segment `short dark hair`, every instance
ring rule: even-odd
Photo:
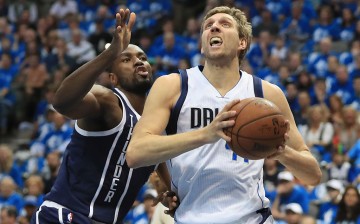
[[[1,211],[6,211],[6,214],[10,217],[15,217],[15,219],[18,215],[17,210],[15,206],[12,206],[8,205],[10,206],[5,206],[1,208]]]

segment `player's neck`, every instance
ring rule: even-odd
[[[146,98],[146,94],[139,94],[133,93],[126,91],[122,90],[122,91],[126,96],[129,101],[134,109],[135,109],[138,114],[141,115],[143,111],[144,106]]]
[[[238,62],[224,65],[215,64],[213,63],[205,62],[203,73],[204,75],[215,88],[219,91],[225,93],[234,87],[238,82],[240,78],[239,71],[239,66]]]

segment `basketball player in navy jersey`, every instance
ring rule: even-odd
[[[127,153],[127,162],[130,167],[140,167],[166,161],[171,177],[172,188],[179,196],[180,204],[175,213],[175,221],[180,224],[215,223],[274,223],[269,206],[269,201],[265,196],[263,182],[263,166],[264,160],[249,160],[236,155],[225,145],[231,139],[223,133],[223,129],[234,125],[234,121],[227,119],[237,114],[229,109],[242,99],[253,97],[263,97],[275,103],[287,119],[288,132],[283,135],[287,142],[279,146],[277,152],[271,156],[279,161],[303,183],[313,185],[318,184],[321,177],[321,171],[315,159],[304,142],[295,124],[290,108],[282,91],[276,86],[240,70],[240,63],[249,48],[252,36],[251,25],[247,21],[243,12],[238,9],[225,7],[217,7],[207,12],[202,23],[201,38],[201,50],[204,56],[205,62],[204,66],[199,66],[180,71],[180,74],[171,74],[163,76],[156,80],[146,101],[142,117],[135,128]],[[167,135],[162,135],[165,130]]]
[[[142,112],[147,93],[153,82],[151,67],[147,60],[146,54],[137,46],[129,44],[131,33],[135,20],[135,14],[122,9],[116,15],[116,27],[111,45],[93,60],[84,65],[75,71],[62,82],[55,95],[54,106],[59,112],[76,121],[73,136],[63,156],[63,160],[58,176],[50,193],[45,196],[45,200],[33,217],[31,223],[41,224],[54,223],[72,223],[77,224],[100,223],[107,223],[120,224],[130,209],[139,191],[156,167],[152,165],[137,169],[129,168],[125,160],[127,147],[134,127]],[[94,85],[100,75],[106,68],[113,76],[107,83],[110,88],[114,83],[116,88],[111,89],[98,85]]]

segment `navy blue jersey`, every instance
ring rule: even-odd
[[[97,132],[90,132],[82,129],[76,124],[71,140],[64,154],[62,164],[58,176],[54,185],[45,199],[55,202],[72,210],[80,213],[94,220],[106,223],[120,223],[130,209],[140,189],[148,179],[150,174],[154,171],[155,166],[151,166],[135,169],[129,168],[125,160],[126,152],[132,133],[134,127],[140,116],[136,112],[131,105],[126,96],[117,89],[113,90],[119,98],[123,109],[123,116],[121,122],[115,127],[110,130]]]

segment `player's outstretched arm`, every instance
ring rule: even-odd
[[[77,119],[91,115],[94,116],[102,112],[98,96],[102,94],[94,94],[99,88],[92,88],[97,78],[106,68],[110,66],[113,62],[129,44],[131,36],[131,30],[135,22],[136,16],[127,9],[121,9],[116,15],[116,28],[113,34],[113,38],[110,47],[102,52],[99,56],[80,67],[67,77],[61,84],[55,95],[54,104],[55,109],[61,113],[73,119]]]
[[[277,160],[281,163],[300,180],[303,184],[315,185],[319,183],[322,175],[320,168],[315,158],[311,154],[300,133],[297,128],[294,118],[284,94],[280,88],[265,81],[263,81],[263,85],[264,93],[265,98],[271,101],[277,105],[280,109],[286,118],[289,122],[290,127],[289,132],[285,134],[287,139],[285,148],[280,146],[279,149],[274,155],[270,156]]]
[[[223,129],[234,125],[234,120],[227,121],[228,118],[235,116],[236,112],[228,110],[239,101],[234,101],[225,106],[223,110],[219,113],[212,123],[205,127],[189,132],[166,136],[162,135],[168,123],[171,109],[180,95],[180,78],[178,74],[170,74],[172,75],[163,76],[157,79],[152,88],[146,101],[143,113],[141,118],[135,127],[127,152],[126,160],[129,167],[135,168],[160,163],[203,145],[214,142],[222,138],[229,141],[229,138],[223,133]]]

